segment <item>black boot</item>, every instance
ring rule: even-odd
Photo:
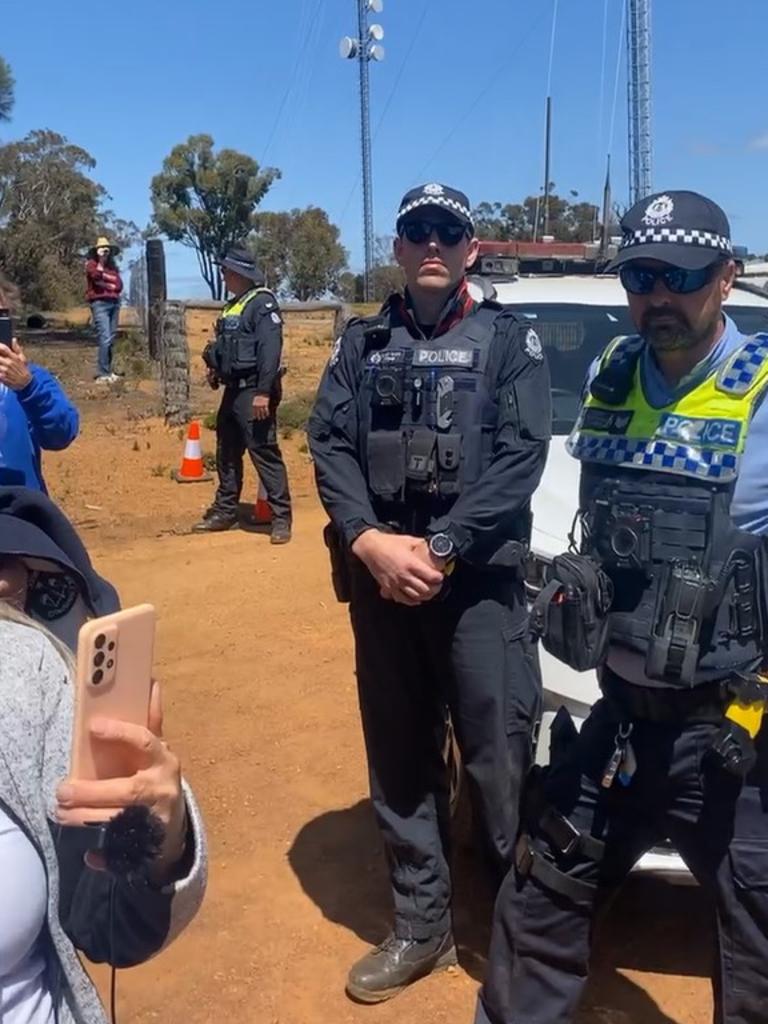
[[[392,998],[410,984],[419,979],[457,963],[457,957],[452,933],[422,940],[402,938],[392,935],[354,964],[349,973],[346,988],[347,994],[355,1000],[365,1003],[378,1003]]]
[[[279,545],[288,543],[291,539],[291,523],[278,521],[272,524],[270,540],[271,544]]]
[[[220,532],[228,530],[236,524],[237,520],[236,516],[230,516],[214,510],[208,510],[202,519],[192,527],[192,532]]]

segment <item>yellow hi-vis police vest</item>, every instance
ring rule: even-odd
[[[720,366],[714,367],[711,373],[692,390],[659,409],[647,401],[642,385],[639,353],[645,343],[637,336],[620,337],[611,342],[602,358],[599,373],[634,357],[634,370],[629,393],[616,406],[600,401],[588,392],[574,428],[567,442],[567,450],[582,462],[665,473],[724,484],[733,483],[738,474],[750,420],[757,400],[768,383],[768,334],[758,334],[748,339]]]
[[[265,287],[255,287],[239,297],[232,300],[226,304],[222,312],[222,320],[226,320],[234,317],[240,317],[248,303],[259,293],[265,293],[269,295],[277,302],[276,298],[271,290]]]

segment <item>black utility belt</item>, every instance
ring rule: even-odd
[[[225,387],[234,389],[235,390],[241,390],[245,388],[254,388],[258,386],[258,382],[252,378],[237,378],[223,381]]]
[[[628,682],[607,668],[601,675],[601,688],[604,695],[617,710],[620,717],[663,724],[681,724],[689,722],[721,724],[725,709],[731,698],[730,685],[727,679],[705,682],[685,690],[672,687],[649,687]]]

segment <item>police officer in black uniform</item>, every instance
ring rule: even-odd
[[[217,469],[219,484],[214,501],[200,522],[192,528],[197,532],[225,531],[235,524],[243,480],[243,456],[247,450],[266,492],[272,515],[271,543],[286,544],[291,538],[291,504],[286,469],[277,441],[276,412],[281,396],[282,320],[276,298],[264,285],[264,277],[245,246],[237,246],[230,250],[220,264],[227,291],[232,295],[216,325],[215,340],[206,347],[203,356],[207,366],[209,382],[214,389],[223,383],[224,391],[217,418]]]
[[[644,198],[622,218],[623,244],[615,261],[639,334],[615,339],[592,369],[568,450],[581,461],[581,552],[566,555],[572,582],[565,590],[558,558],[532,612],[551,597],[543,643],[557,642],[570,665],[568,636],[551,632],[563,605],[570,605],[573,637],[595,636],[594,603],[578,581],[603,576],[599,590],[612,595],[603,642],[594,649],[603,695],[578,733],[563,708],[553,724],[550,767],[527,786],[515,865],[497,899],[488,970],[474,1024],[567,1024],[575,1019],[588,975],[593,914],[647,850],[670,839],[715,905],[720,941],[714,988],[717,1024],[763,1024],[768,1018],[768,733],[760,727],[768,691],[762,672],[766,647],[766,592],[765,403],[768,386],[768,333],[744,337],[722,307],[733,286],[735,271],[728,219],[714,202],[694,192],[671,191]],[[652,929],[650,917],[636,926]]]
[[[356,648],[356,668],[373,803],[385,844],[394,899],[395,927],[385,941],[351,968],[346,991],[358,1001],[385,1001],[414,980],[455,962],[448,853],[448,788],[441,748],[449,706],[487,849],[501,874],[509,863],[516,836],[519,787],[530,756],[531,732],[539,708],[540,684],[536,655],[527,642],[522,569],[530,535],[530,499],[543,471],[551,428],[549,373],[536,332],[495,302],[473,300],[464,274],[479,252],[466,195],[434,182],[407,192],[396,221],[395,255],[406,279],[405,295],[392,294],[378,316],[350,321],[337,343],[320,386],[308,429],[320,496],[332,522],[327,532],[338,596],[349,601]]]

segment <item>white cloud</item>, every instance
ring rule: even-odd
[[[750,139],[748,145],[748,149],[757,151],[762,150],[768,150],[768,132],[764,132]]]

